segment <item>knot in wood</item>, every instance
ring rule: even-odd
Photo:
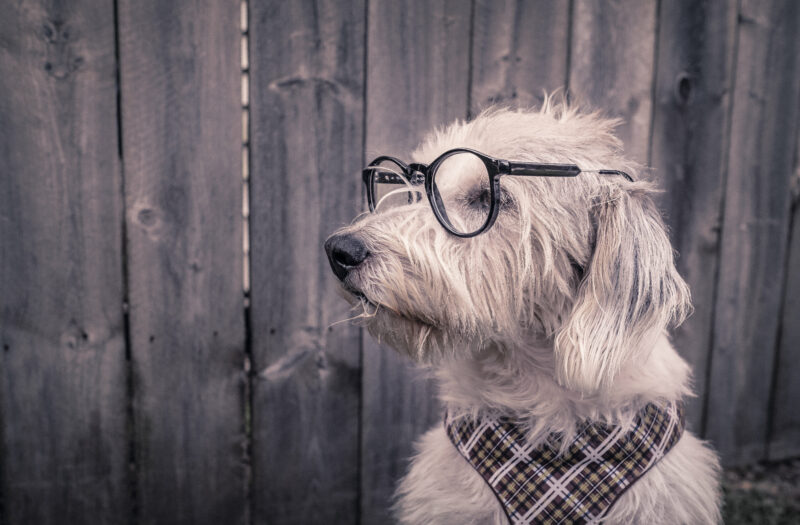
[[[73,321],[67,329],[61,334],[60,341],[61,346],[70,350],[79,350],[89,348],[91,345],[90,337],[87,331],[79,326]]]
[[[680,72],[676,78],[674,88],[674,96],[678,105],[685,106],[689,104],[693,96],[694,89],[694,82],[692,76],[686,72]]]
[[[43,67],[47,74],[59,80],[64,79],[79,70],[84,63],[84,58],[75,54],[72,48],[73,35],[70,27],[64,22],[57,20],[45,20],[39,32],[40,36],[47,44],[46,57]]]
[[[157,220],[156,212],[152,209],[148,208],[143,208],[138,212],[137,217],[138,222],[143,226],[150,227],[156,224]]]

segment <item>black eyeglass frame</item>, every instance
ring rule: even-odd
[[[469,238],[474,237],[488,230],[495,223],[499,211],[500,177],[504,175],[540,177],[574,177],[583,172],[592,172],[604,175],[620,175],[633,183],[632,177],[623,171],[607,169],[597,170],[583,170],[575,164],[556,164],[523,162],[498,159],[469,148],[455,148],[445,152],[429,164],[414,163],[408,164],[392,156],[380,156],[373,160],[362,172],[362,179],[366,189],[370,212],[375,212],[375,197],[372,176],[379,173],[375,168],[384,161],[389,161],[395,164],[402,170],[405,180],[395,174],[382,172],[385,179],[381,183],[420,185],[419,175],[424,176],[424,186],[431,208],[439,223],[450,233],[461,238]],[[484,224],[474,232],[464,233],[455,230],[449,221],[442,200],[434,186],[434,177],[439,166],[448,158],[459,153],[471,153],[483,162],[489,177],[490,201],[489,214]]]

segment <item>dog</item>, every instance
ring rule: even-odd
[[[719,460],[714,450],[682,426],[681,403],[690,393],[690,369],[670,343],[666,330],[681,323],[691,311],[689,288],[677,272],[666,228],[652,197],[656,189],[645,168],[626,158],[614,131],[620,122],[549,96],[539,109],[489,108],[470,121],[457,121],[430,133],[411,156],[415,163],[380,156],[363,173],[371,210],[332,234],[324,245],[344,295],[374,337],[434,371],[447,419],[424,434],[417,444],[418,451],[397,490],[394,511],[399,522],[413,524],[586,523],[701,524],[720,522]],[[624,456],[625,446],[637,454]]]

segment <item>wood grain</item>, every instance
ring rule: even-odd
[[[360,176],[363,122],[365,4],[362,0],[336,2],[332,0],[288,2],[276,1],[251,3],[251,83],[252,161],[250,202],[253,366],[256,373],[253,394],[253,477],[254,519],[256,523],[356,523],[358,519],[358,467],[360,375],[360,330],[346,323],[332,325],[353,315],[341,296],[322,247],[332,230],[349,222],[361,208]]]
[[[800,372],[800,144],[795,152],[795,166],[790,188],[792,199],[792,211],[790,220],[789,251],[786,267],[786,283],[783,290],[783,299],[778,351],[776,358],[773,391],[773,402],[769,408],[771,419],[768,456],[770,460],[779,460],[800,456],[800,383],[797,379]]]
[[[733,0],[706,2],[687,0],[660,3],[659,36],[650,165],[654,168],[656,179],[664,191],[660,196],[660,204],[669,227],[673,248],[678,251],[677,267],[691,287],[694,314],[673,333],[673,344],[692,367],[694,388],[698,396],[687,405],[687,415],[692,429],[701,430],[705,397],[707,368],[712,334],[715,291],[719,252],[719,237],[725,181],[737,15],[737,2]]]
[[[138,518],[141,523],[242,523],[245,515],[244,420],[244,315],[242,281],[242,224],[240,44],[239,3],[201,1],[194,4],[135,0],[119,1],[122,120],[130,300],[130,336],[134,384]]]
[[[453,0],[394,2],[387,0],[376,0],[369,3],[367,93],[366,162],[380,154],[396,155],[405,158],[429,130],[458,118],[465,118],[468,110],[470,12],[465,3]],[[389,510],[391,496],[413,453],[413,443],[425,429],[439,422],[441,414],[432,383],[425,374],[387,348],[380,346],[365,334],[364,356],[361,476],[361,502],[362,524],[390,523]]]
[[[739,18],[739,35],[728,169],[712,359],[708,389],[707,437],[715,444],[727,464],[750,462],[763,458],[768,427],[768,407],[784,275],[790,212],[789,183],[792,173],[797,130],[800,81],[800,4],[791,0],[749,1],[742,2]]]
[[[78,0],[64,4],[45,1],[5,4],[0,19],[0,313],[0,489],[2,504],[0,523],[125,523],[131,507],[127,486],[126,388],[121,225],[122,213],[117,138],[113,5],[108,2]]]
[[[654,50],[656,38],[656,2],[651,0],[582,0],[574,2],[573,11],[569,85],[571,98],[601,110],[610,116],[622,118],[623,123],[616,131],[624,143],[626,155],[641,163],[647,163],[652,107],[652,86],[654,69]]]
[[[521,107],[531,107],[540,106],[545,92],[550,93],[566,85],[569,41],[569,2],[502,0],[476,0],[473,24],[471,89],[470,94],[470,113],[475,116],[482,109],[494,103],[511,104]]]

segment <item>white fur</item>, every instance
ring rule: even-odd
[[[672,250],[660,216],[650,196],[654,189],[642,168],[624,157],[613,130],[617,122],[548,100],[540,111],[491,109],[470,122],[458,121],[431,134],[408,160],[428,163],[448,149],[465,146],[505,160],[576,164],[586,171],[575,178],[502,177],[501,185],[507,196],[494,227],[472,239],[460,239],[443,230],[426,201],[363,216],[338,232],[358,235],[371,255],[345,278],[344,289],[362,294],[363,300],[347,294],[353,305],[363,307],[363,319],[371,334],[437,371],[442,400],[450,412],[499,413],[519,419],[526,427],[529,440],[536,443],[559,431],[568,439],[582,420],[617,422],[628,420],[649,401],[672,401],[690,395],[688,367],[665,336],[668,325],[680,323],[691,309],[688,288],[674,267]],[[504,523],[508,522],[490,488],[457,452],[439,425],[422,437],[410,471],[399,486],[396,512],[401,523]],[[714,452],[687,431],[673,450],[619,499],[608,514],[607,523],[712,524],[719,521],[718,461]],[[637,182],[588,171],[611,168],[629,173]]]

